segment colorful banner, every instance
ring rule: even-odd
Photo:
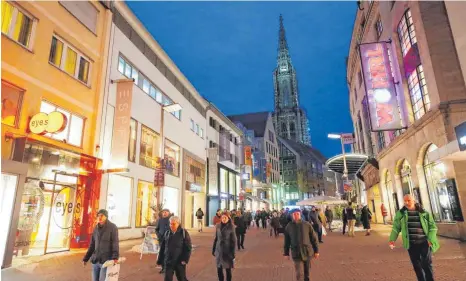
[[[208,194],[214,196],[218,195],[218,164],[217,160],[218,156],[218,148],[208,148],[208,157],[209,179]]]
[[[272,167],[272,163],[267,163],[266,170],[267,179],[268,178],[272,177],[271,176]]]
[[[111,168],[126,168],[128,164],[128,154],[130,135],[130,121],[131,115],[132,93],[134,84],[133,80],[122,80],[120,81],[116,81],[117,85],[115,110],[111,154]]]
[[[403,62],[405,73],[406,78],[408,78],[419,65],[421,64],[419,52],[418,47],[416,42],[415,44],[413,44],[409,50],[403,58]]]
[[[385,42],[380,42],[376,43],[360,44],[360,55],[362,63],[362,69],[363,71],[371,123],[371,131],[381,131],[402,129],[401,121],[393,78],[389,55],[389,43]]]
[[[245,162],[244,160],[245,165],[252,166],[252,150],[251,146],[245,146],[244,148],[245,158]]]
[[[164,186],[165,174],[165,172],[163,163],[163,159],[159,157],[156,157],[155,171],[154,180],[154,185],[160,187]]]

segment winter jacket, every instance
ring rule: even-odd
[[[332,222],[333,220],[333,214],[332,210],[328,209],[325,210],[325,215],[328,222]]]
[[[271,224],[272,228],[279,228],[280,226],[280,221],[279,217],[273,217],[271,221]]]
[[[353,208],[352,207],[348,207],[345,209],[346,213],[346,218],[348,221],[351,220],[355,220],[356,218],[356,216]]]
[[[301,222],[292,222],[287,225],[284,232],[285,236],[284,243],[284,256],[290,256],[290,248],[291,250],[291,256],[293,260],[305,260],[302,258],[308,258],[312,256],[310,249],[312,247],[314,253],[319,253],[318,244],[319,246],[318,238],[311,224],[307,222],[303,221]],[[300,241],[300,236],[302,236],[302,241]],[[299,231],[302,231],[300,235]]]
[[[119,258],[119,246],[118,229],[116,225],[107,220],[107,221],[102,227],[98,225],[94,228],[94,230],[92,234],[91,241],[89,248],[83,259],[84,262],[88,262],[90,258],[92,264],[98,263],[102,264],[109,260],[115,260]]]
[[[203,219],[204,214],[202,210],[198,210],[196,213],[197,220],[198,219]]]
[[[167,267],[172,267],[182,263],[183,262],[187,263],[189,262],[192,250],[192,245],[190,237],[188,232],[180,226],[174,234],[170,229],[165,233],[160,248],[159,255],[157,261],[157,265],[164,265]]]
[[[217,267],[227,268],[233,268],[234,264],[236,244],[237,240],[235,232],[234,227],[231,223],[224,224],[220,223],[221,224],[216,225],[216,233],[215,238],[213,244],[212,255],[214,255],[216,259],[216,263]]]
[[[361,213],[361,221],[365,229],[370,229],[370,223],[372,216],[372,214],[369,209],[368,209],[366,205],[362,210]]]
[[[303,220],[308,221],[309,221],[309,211],[308,209],[304,209],[303,211],[302,209],[302,216]]]
[[[282,215],[281,213],[280,219],[279,219],[281,227],[285,228],[289,222],[290,222],[289,217],[287,213],[283,213]]]
[[[246,224],[243,216],[239,216],[241,217],[235,217],[234,220],[234,225],[236,226],[235,231],[236,234],[245,234],[246,232]]]
[[[169,220],[170,216],[165,217],[167,218],[162,217],[161,216],[157,222],[156,227],[157,236],[160,242],[162,240],[165,234],[170,228],[169,226],[170,226]]]
[[[311,211],[309,215],[309,222],[311,222],[314,227],[321,227],[322,225],[322,223],[318,213],[315,211]]]
[[[215,215],[213,219],[213,222],[214,226],[220,224],[221,222],[221,216]]]
[[[416,209],[419,213],[420,220],[422,228],[427,238],[427,241],[432,244],[431,248],[432,252],[436,252],[440,247],[440,245],[437,237],[437,233],[438,229],[432,215],[426,211],[419,205],[417,203]],[[389,240],[390,241],[396,241],[400,232],[401,232],[402,236],[403,247],[406,249],[410,249],[410,245],[408,229],[408,214],[407,209],[408,208],[404,207],[397,212],[393,221],[393,225]]]

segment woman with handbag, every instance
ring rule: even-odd
[[[235,253],[235,248],[237,241],[235,230],[230,217],[225,212],[221,217],[221,223],[216,226],[216,233],[213,245],[212,254],[215,258],[216,262],[218,277],[219,281],[225,281],[224,270],[225,268],[226,276],[226,281],[232,281],[232,268],[234,267]]]

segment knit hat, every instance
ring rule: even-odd
[[[97,215],[101,214],[108,218],[108,211],[104,209],[102,209],[98,211]]]
[[[300,212],[300,209],[294,209],[290,211],[290,214],[292,214],[296,212]]]

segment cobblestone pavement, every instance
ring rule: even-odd
[[[366,237],[360,231],[355,238],[344,236],[340,233],[329,233],[321,247],[321,259],[312,261],[311,280],[336,281],[367,281],[371,280],[384,281],[416,281],[407,252],[401,248],[401,242],[397,243],[397,248],[390,250],[387,242],[389,228],[382,226],[374,226],[373,235]],[[241,251],[237,254],[237,264],[232,276],[234,281],[295,281],[292,263],[282,257],[283,236],[277,239],[268,237],[268,231],[251,229],[246,236],[245,250]],[[90,280],[90,267],[83,268],[80,262],[84,251],[73,251],[73,252],[51,255],[23,260],[14,267],[2,271],[3,281],[43,281],[47,280],[74,281],[85,281]],[[437,280],[452,281],[466,281],[466,244],[451,239],[441,239],[442,247],[434,257],[434,268]],[[210,229],[200,234],[196,233],[192,234],[193,243],[197,246],[188,265],[188,280],[193,281],[216,281],[216,270],[211,252],[213,231]],[[144,255],[140,261],[139,254],[131,250],[140,240],[121,242],[121,255],[129,259],[122,266],[119,280],[162,281],[163,279],[155,265],[155,255]]]

